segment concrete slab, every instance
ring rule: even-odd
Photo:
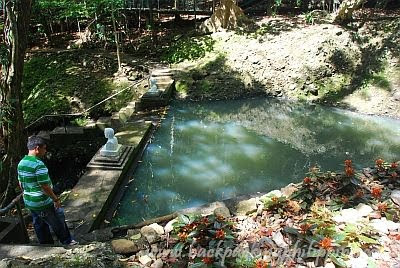
[[[152,123],[139,122],[141,123],[129,123],[121,129],[117,131],[116,135],[119,143],[126,147],[132,148],[122,168],[118,169],[106,169],[91,167],[80,179],[77,185],[72,189],[67,198],[63,203],[67,222],[74,227],[74,235],[78,240],[84,237],[89,232],[102,226],[106,215],[110,214],[109,210],[114,209],[115,205],[116,195],[120,200],[122,191],[121,188],[127,179],[129,173],[133,172],[132,168],[136,165],[147,142],[149,134],[153,128]]]
[[[60,247],[42,246],[44,245],[38,246],[16,245],[10,245],[0,244],[0,259],[11,258],[26,258],[31,259],[42,258],[46,256],[49,256],[53,254],[63,254],[67,252],[67,249]]]
[[[118,142],[123,145],[130,146],[137,146],[148,129],[151,123],[141,122],[134,123],[130,122],[127,122],[123,127],[119,128],[117,133],[114,135],[118,138]]]
[[[163,93],[159,96],[152,96],[144,94],[140,100],[140,101],[136,102],[136,106],[135,107],[136,111],[146,110],[151,109],[153,109],[161,107],[168,105],[170,99],[172,95],[173,91],[175,87],[175,83],[172,79],[170,82],[165,85],[165,89],[158,89]]]

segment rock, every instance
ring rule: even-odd
[[[355,208],[358,213],[358,214],[360,217],[364,217],[368,216],[372,211],[373,213],[373,209],[368,205],[361,203]]]
[[[364,204],[360,204],[354,209],[355,208],[344,209],[341,211],[339,215],[334,216],[333,220],[339,223],[343,222],[344,223],[355,223],[360,220],[364,217],[370,214],[373,210],[370,206]]]
[[[141,231],[136,230],[135,234],[134,232],[129,233],[128,231],[127,237],[131,240],[137,240],[141,238],[142,236],[140,232]]]
[[[142,237],[140,239],[133,241],[126,239],[120,239],[114,240],[110,243],[114,251],[115,252],[119,254],[133,254],[138,252],[139,251],[147,248],[148,244],[146,239]],[[125,242],[128,241],[130,242]]]
[[[387,234],[390,232],[388,231],[396,230],[400,228],[400,223],[396,223],[392,221],[389,221],[384,217],[380,219],[375,219],[371,220],[369,224],[370,224],[371,227],[380,233]]]
[[[163,261],[161,259],[157,259],[151,266],[153,268],[162,268],[163,266]]]
[[[281,191],[279,190],[275,190],[271,191],[259,198],[261,199],[261,200],[273,197],[275,196],[276,197],[281,197],[283,195]]]
[[[158,233],[156,234],[163,235],[164,233],[164,228],[158,224],[156,223],[154,223],[148,226],[152,228]]]
[[[318,96],[318,88],[312,84],[311,86],[310,84],[307,90],[309,93],[315,96]]]
[[[146,239],[150,244],[160,241],[160,236],[154,228],[150,226],[143,226],[140,231],[141,233]]]
[[[262,215],[262,213],[264,210],[264,204],[262,203],[258,205],[257,210],[257,215]]]
[[[227,207],[223,206],[224,207],[219,207],[214,210],[214,215],[217,217],[222,217],[226,219],[227,218],[231,217],[231,215],[229,209]]]
[[[176,221],[177,223],[177,219],[174,219],[170,221],[165,225],[164,229],[165,233],[168,233],[172,231],[173,229],[173,225]]]
[[[278,232],[276,232],[272,235],[272,239],[276,244],[278,247],[285,248],[288,246],[286,242],[285,242],[282,234],[279,230]]]
[[[135,247],[135,245],[133,241],[125,239],[119,239],[111,241],[111,246],[115,253],[120,254],[127,254],[134,253]]]
[[[298,188],[291,183],[292,184],[287,185],[287,186],[283,188],[282,187],[280,191],[283,196],[290,197]]]
[[[391,194],[391,198],[393,202],[399,206],[400,206],[400,190],[393,190]]]
[[[251,213],[257,210],[257,204],[256,206],[257,201],[256,198],[250,198],[252,199],[240,201],[236,206],[236,215],[246,215]]]
[[[0,268],[6,268],[11,267],[10,261],[6,260],[2,259],[4,260],[0,260]]]
[[[368,256],[363,250],[360,250],[360,253],[358,257],[356,258],[355,258],[351,256],[350,255],[350,259],[346,262],[348,266],[348,267],[355,268],[364,268],[368,267],[368,261],[369,257]]]
[[[147,266],[149,266],[151,264],[152,260],[148,255],[144,255],[144,256],[139,257],[139,262],[144,265]]]
[[[307,268],[315,268],[316,266],[315,267],[315,262],[313,261],[309,262],[307,262],[306,265]]]
[[[86,241],[86,242],[93,241],[105,242],[111,240],[113,237],[112,228],[104,228],[106,229],[101,229],[95,230],[89,233],[82,235],[82,237],[77,237],[79,238]]]
[[[392,96],[393,96],[393,97],[396,101],[400,101],[400,91],[395,91],[397,92],[394,92]]]
[[[324,267],[325,268],[335,268],[335,266],[331,261],[330,263],[326,263]]]

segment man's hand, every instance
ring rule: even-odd
[[[59,199],[57,199],[54,201],[54,205],[56,209],[61,208],[61,203]]]
[[[49,185],[45,184],[46,185],[41,185],[41,187],[44,193],[47,195],[53,200],[55,208],[60,208],[61,206],[60,200],[58,198],[54,193],[52,189]]]

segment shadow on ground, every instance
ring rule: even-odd
[[[343,98],[368,84],[372,84],[390,92],[392,89],[387,77],[381,74],[387,67],[388,54],[396,60],[398,65],[400,62],[400,18],[387,24],[377,23],[371,23],[371,26],[366,28],[366,33],[361,36],[357,31],[351,30],[352,41],[359,47],[361,54],[359,63],[347,57],[345,52],[340,50],[335,50],[329,59],[330,64],[334,66],[336,72],[346,77],[348,82],[344,83],[336,90],[327,90],[327,93],[319,100],[322,102],[328,102],[332,103],[341,101]],[[382,32],[386,33],[380,40],[372,39]]]
[[[178,72],[176,84],[177,96],[178,99],[194,100],[204,100],[211,99],[215,100],[230,99],[235,99],[259,95],[266,95],[266,87],[262,84],[250,76],[244,78],[241,73],[230,68],[226,62],[226,58],[222,55],[218,55],[214,59],[199,67],[184,69]]]

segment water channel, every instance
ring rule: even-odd
[[[372,165],[375,159],[381,157],[387,161],[399,160],[400,152],[400,122],[393,119],[362,115],[339,109],[313,105],[277,101],[273,99],[255,99],[190,103],[173,103],[166,118],[145,151],[142,162],[137,169],[113,220],[114,225],[133,223],[171,213],[177,210],[250,193],[265,192],[283,187],[291,182],[297,182],[303,178],[310,166],[317,165],[323,170],[342,171],[344,159],[352,159],[356,169]]]

